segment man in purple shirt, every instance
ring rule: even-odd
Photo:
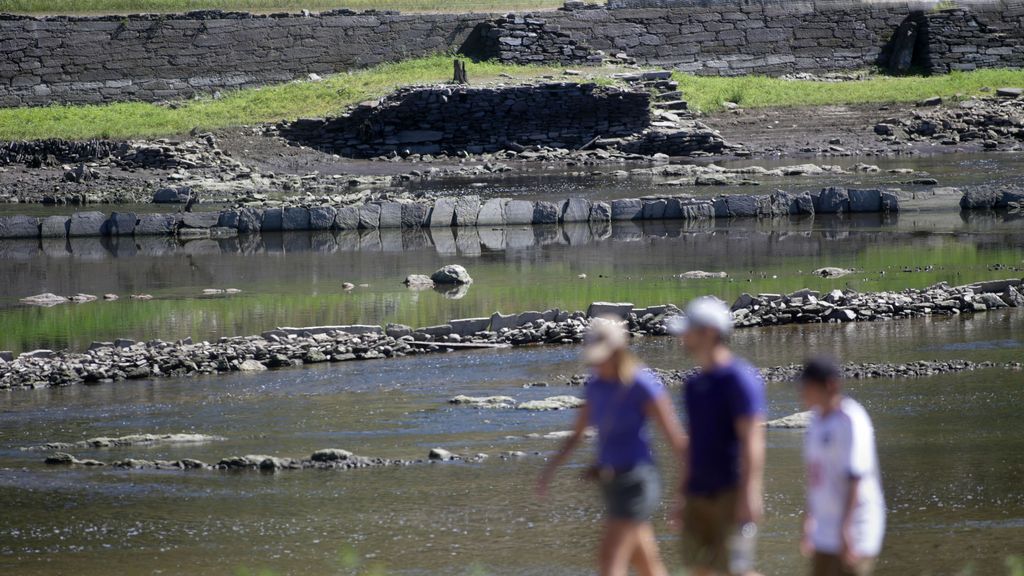
[[[694,361],[700,371],[685,382],[684,398],[690,442],[687,457],[687,468],[682,486],[680,518],[682,523],[684,560],[697,576],[723,575],[736,576],[755,576],[753,556],[757,525],[762,513],[762,483],[765,446],[764,427],[765,400],[763,379],[754,367],[733,355],[727,342],[733,328],[731,314],[725,304],[714,298],[706,297],[691,301],[684,316],[671,319],[668,326],[671,333],[678,336],[683,349]]]

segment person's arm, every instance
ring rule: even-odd
[[[549,485],[559,467],[565,463],[582,440],[589,422],[589,404],[584,404],[578,411],[572,434],[563,444],[555,456],[546,465],[537,483],[536,490],[540,497],[546,496]]]
[[[737,511],[737,519],[740,523],[759,522],[762,514],[762,500],[765,445],[765,433],[764,418],[759,413],[753,415],[736,418],[735,426],[740,445],[740,478]]]

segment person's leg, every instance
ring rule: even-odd
[[[650,522],[637,522],[633,528],[635,545],[631,563],[640,576],[667,576],[668,572],[661,558],[653,527]]]
[[[617,519],[608,519],[605,524],[604,534],[600,545],[599,558],[599,576],[627,576],[630,562],[636,544],[631,522]]]

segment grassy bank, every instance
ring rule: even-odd
[[[297,12],[303,10],[320,11],[341,8],[356,10],[397,10],[405,12],[505,12],[511,10],[551,9],[563,6],[562,0],[7,0],[0,3],[0,12],[40,15],[91,14],[166,13],[216,9],[230,11],[242,11],[263,13],[274,12]]]
[[[0,109],[0,140],[59,138],[71,139],[124,138],[183,134],[195,129],[205,130],[303,117],[319,117],[338,113],[349,105],[385,94],[399,86],[446,81],[452,78],[452,59],[445,55],[378,66],[367,70],[329,76],[320,82],[296,82],[260,88],[229,91],[220,99],[205,98],[185,102],[175,106],[136,102],[94,105]],[[493,80],[503,73],[522,79],[559,73],[559,69],[543,67],[508,66],[486,63],[467,63],[469,79],[475,82]]]
[[[262,88],[228,91],[219,99],[206,98],[184,102],[173,106],[136,102],[99,105],[0,109],[0,140],[59,138],[71,139],[148,137],[186,133],[194,129],[205,130],[303,117],[315,117],[335,114],[352,104],[382,95],[400,86],[445,81],[452,77],[451,57],[441,55],[379,66],[366,70],[329,76],[320,82],[296,82]],[[993,69],[928,77],[876,77],[865,80],[835,83],[785,80],[760,76],[721,78],[675,74],[676,79],[692,107],[705,112],[720,110],[725,102],[735,102],[746,108],[829,105],[917,101],[932,96],[941,96],[948,99],[985,94],[983,90],[1006,86],[1024,86],[1024,70]],[[561,74],[558,67],[508,66],[486,62],[467,64],[471,82],[484,82],[505,74],[521,79]]]
[[[946,75],[897,77],[880,76],[858,81],[839,82],[792,81],[764,76],[710,77],[676,74],[675,78],[691,107],[707,112],[721,110],[724,102],[734,102],[746,108],[913,102],[940,95],[946,99],[986,94],[983,90],[1009,86],[1024,86],[1024,70],[1006,69],[989,69],[969,72],[954,72]]]

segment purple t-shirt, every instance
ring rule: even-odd
[[[625,386],[617,381],[609,381],[593,376],[586,382],[585,397],[590,415],[590,425],[598,428],[598,464],[603,467],[610,467],[618,471],[628,471],[641,464],[653,463],[650,438],[648,431],[646,408],[649,402],[667,393],[661,381],[648,370],[639,370],[632,385]]]
[[[764,381],[756,369],[743,360],[734,359],[731,363],[693,376],[686,381],[683,395],[690,439],[688,492],[695,494],[711,494],[737,486],[739,478],[739,440],[736,433],[735,422],[738,418],[763,415],[765,411]]]

